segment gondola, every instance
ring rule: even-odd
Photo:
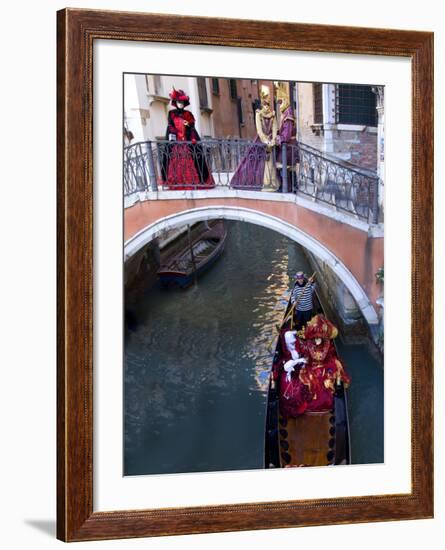
[[[158,273],[162,287],[167,287],[171,285],[177,285],[183,289],[193,283],[195,279],[207,270],[221,255],[224,249],[227,234],[227,230],[223,220],[212,220],[210,221],[201,223],[196,227],[184,234],[179,242],[172,246],[161,260],[161,264]]]
[[[295,418],[285,418],[280,415],[278,384],[273,383],[273,378],[271,373],[268,393],[266,419],[264,468],[277,468],[297,466],[315,466],[351,464],[351,453],[347,398],[347,394],[343,382],[335,385],[334,402],[332,410],[319,412],[306,412]],[[274,365],[279,363],[282,353],[283,328],[287,328],[288,322],[280,331],[277,340],[274,357]],[[314,315],[318,313],[324,313],[318,295],[314,294]],[[286,315],[291,307],[290,299],[286,309]],[[337,355],[339,350],[335,347]]]

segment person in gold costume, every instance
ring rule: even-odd
[[[256,110],[255,115],[255,121],[257,136],[238,166],[231,180],[231,186],[235,188],[250,190],[272,191],[278,191],[281,183],[276,170],[275,147],[278,129],[275,110],[271,109],[270,92],[268,86],[262,85],[261,90],[261,108]]]

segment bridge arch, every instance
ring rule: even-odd
[[[231,206],[217,205],[185,210],[162,218],[148,225],[126,241],[124,245],[124,257],[125,261],[131,257],[139,250],[167,229],[171,229],[183,225],[217,218],[248,222],[268,228],[282,234],[306,248],[321,260],[327,263],[349,290],[369,325],[378,325],[378,318],[376,312],[365,291],[351,272],[344,263],[319,241],[297,227],[274,216],[248,208]]]

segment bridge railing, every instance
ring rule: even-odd
[[[292,180],[292,189],[298,189],[298,193],[310,196],[317,201],[333,205],[338,209],[355,215],[372,223],[379,222],[378,196],[379,179],[375,172],[358,167],[350,163],[338,160],[326,155],[315,149],[304,144],[299,144],[298,151],[298,164],[296,170],[290,172]],[[295,158],[291,158],[288,164],[295,165]]]
[[[284,144],[280,146],[269,147],[260,142],[237,139],[206,139],[195,144],[190,142],[152,141],[140,142],[124,148],[124,195],[129,196],[136,192],[164,190],[187,189],[229,188],[255,191],[276,190],[285,193],[296,193],[308,196],[317,202],[328,204],[340,210],[371,223],[379,222],[378,201],[379,180],[376,173],[337,159],[302,143]]]

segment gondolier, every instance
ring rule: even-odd
[[[314,281],[313,281],[315,274],[309,279],[306,278],[303,271],[298,271],[295,276],[296,282],[291,294],[291,304],[294,305],[295,303],[294,318],[297,330],[299,330],[312,318],[313,310],[313,296],[316,286]]]

